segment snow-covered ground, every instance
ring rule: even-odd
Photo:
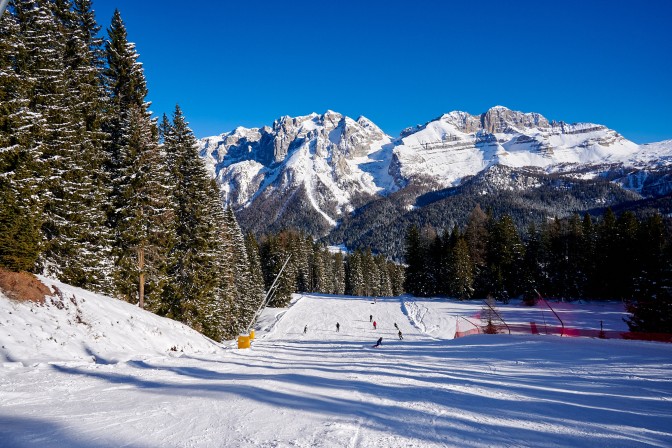
[[[152,316],[126,304],[59,284],[66,298],[74,294],[80,306],[58,307],[13,303],[0,295],[0,447],[346,447],[500,447],[603,447],[672,446],[672,344],[534,335],[476,335],[452,340],[457,320],[474,320],[482,305],[434,299],[380,298],[374,303],[368,298],[309,295],[296,297],[288,309],[267,309],[257,325],[257,336],[251,349],[238,350],[233,343],[218,345],[180,325]],[[624,330],[622,307],[611,305],[578,305],[561,315],[567,325],[605,325],[605,329]],[[542,309],[512,305],[499,308],[507,321],[542,322]],[[370,348],[380,335],[384,338],[382,348]],[[399,341],[394,323],[402,330],[404,339]],[[48,334],[61,331],[52,342]]]

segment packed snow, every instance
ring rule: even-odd
[[[432,299],[296,295],[288,309],[266,309],[256,325],[256,337],[250,349],[237,349],[234,340],[219,345],[179,324],[151,315],[131,305],[43,279],[62,293],[42,305],[13,302],[1,295],[0,445],[4,447],[156,447],[389,447],[485,447],[498,446],[565,447],[672,447],[672,344],[535,335],[474,335],[453,340],[458,321],[478,324],[482,303]],[[625,331],[623,304],[573,304],[554,305],[566,325],[608,329]],[[498,305],[502,317],[510,323],[552,320],[549,308]],[[371,347],[382,336],[382,347]]]

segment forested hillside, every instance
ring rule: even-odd
[[[522,296],[530,303],[536,301],[538,292],[546,296],[566,300],[588,299],[597,300],[624,300],[633,314],[629,324],[632,330],[665,333],[672,332],[672,227],[658,214],[640,220],[629,210],[617,216],[608,208],[603,218],[595,222],[588,213],[581,217],[576,213],[568,219],[556,219],[538,226],[531,224],[525,233],[518,232],[511,216],[506,214],[498,217],[475,206],[465,227],[456,226],[442,233],[431,227],[409,226],[405,240],[406,277],[404,286],[407,292],[417,296],[441,295],[463,299],[489,297],[505,302],[512,298]]]
[[[163,316],[178,320],[217,340],[231,338],[248,327],[281,266],[290,255],[291,260],[273,296],[274,304],[287,303],[291,293],[301,291],[382,295],[401,294],[402,270],[379,256],[357,252],[352,256],[333,254],[307,236],[288,232],[263,237],[260,246],[250,234],[245,239],[232,211],[223,207],[219,188],[197,153],[197,142],[179,106],[158,122],[150,114],[144,70],[118,10],[102,38],[90,0],[15,0],[0,21],[0,267],[43,274],[69,284],[122,299]]]

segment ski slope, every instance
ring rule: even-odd
[[[4,363],[0,364],[0,447],[212,447],[495,447],[615,447],[672,446],[672,344],[548,336],[478,335],[452,340],[457,319],[474,319],[482,304],[406,297],[372,299],[340,296],[296,295],[290,308],[266,310],[256,326],[257,337],[250,349],[238,350],[233,342],[206,346],[183,344],[178,353],[134,346],[124,357],[104,358],[108,346],[117,350],[113,333],[98,343],[99,356],[55,360],[45,352],[27,354],[9,345],[20,324],[40,325],[39,320],[55,310],[12,304],[12,318],[2,318],[0,330]],[[602,321],[610,328],[618,329],[621,313],[615,308],[586,307],[588,312],[571,311],[584,322]],[[531,321],[541,311],[513,305],[501,308],[510,320]],[[91,315],[95,301],[103,303],[107,314],[114,305],[113,299],[97,296],[86,299]],[[84,344],[87,334],[79,335],[62,346]],[[382,335],[384,345],[376,350],[370,347]],[[404,339],[399,341],[394,323],[402,330]],[[157,331],[169,331],[152,320]],[[376,330],[370,322],[370,315],[379,324]],[[136,317],[136,329],[144,326]]]

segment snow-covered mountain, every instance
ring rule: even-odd
[[[489,166],[499,164],[512,167],[539,167],[549,172],[564,171],[573,171],[580,168],[608,165],[623,165],[648,164],[659,159],[663,155],[672,156],[672,145],[659,145],[654,148],[642,147],[624,138],[616,132],[603,126],[589,123],[569,124],[562,122],[551,122],[539,114],[516,112],[497,105],[477,117],[464,112],[450,112],[422,126],[405,130],[395,144],[396,163],[403,178],[409,178],[420,175],[430,176],[441,183],[444,187],[457,185],[464,177],[477,174]]]
[[[298,117],[281,117],[270,127],[248,129],[240,127],[231,132],[201,140],[200,152],[220,183],[225,200],[237,209],[244,208],[252,204],[266,204],[266,208],[276,208],[280,216],[291,202],[301,198],[310,204],[318,219],[332,227],[344,213],[350,212],[359,197],[384,193],[395,188],[393,177],[388,174],[392,148],[391,138],[364,116],[356,120],[328,110],[322,115],[314,114]]]
[[[345,215],[371,200],[397,191],[414,182],[423,182],[431,190],[458,186],[462,181],[496,164],[514,168],[535,167],[543,172],[583,179],[605,178],[641,195],[660,195],[672,192],[672,140],[642,146],[626,139],[615,131],[598,124],[584,123],[571,124],[549,120],[537,113],[524,113],[497,106],[479,115],[456,111],[448,113],[421,126],[407,128],[395,140],[363,116],[356,120],[331,111],[294,118],[283,117],[275,121],[272,126],[252,129],[238,128],[231,132],[200,140],[200,153],[220,183],[225,200],[237,210],[245,227],[260,231],[259,210],[263,210],[265,229],[309,221],[313,224],[309,230],[317,234],[325,234]]]

